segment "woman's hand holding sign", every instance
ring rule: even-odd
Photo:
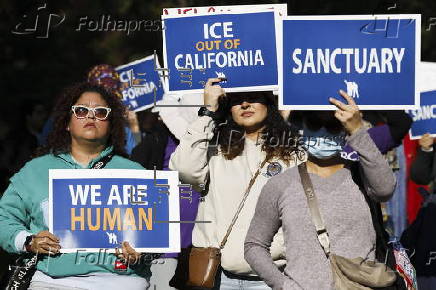
[[[35,235],[34,235],[32,240],[29,246],[29,251],[34,253],[41,254],[47,254],[51,255],[58,254],[61,247],[59,243],[59,238],[54,235],[48,231],[42,231]]]
[[[351,135],[357,131],[363,126],[362,117],[358,107],[355,102],[353,98],[343,91],[341,89],[339,92],[344,99],[347,100],[347,105],[338,100],[334,98],[329,98],[329,101],[339,109],[335,113],[335,117],[340,121],[346,130],[349,135]]]
[[[136,252],[134,248],[130,246],[130,245],[127,241],[123,241],[121,245],[122,245],[121,252],[117,247],[115,250],[115,255],[120,259],[126,264],[130,265],[134,265],[139,261],[141,254],[141,253]]]
[[[204,105],[207,106],[207,110],[215,112],[218,108],[218,98],[221,96],[225,95],[225,90],[218,85],[214,85],[214,83],[217,83],[223,80],[219,78],[211,78],[209,79],[208,79],[205,85],[204,92]]]
[[[433,139],[429,133],[426,134],[424,134],[419,140],[419,144],[423,150],[427,150],[425,151],[431,150],[434,142],[434,137]]]

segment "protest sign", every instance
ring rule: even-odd
[[[410,139],[420,139],[425,133],[430,133],[432,137],[436,137],[436,90],[432,91],[426,92],[421,92],[420,108],[413,110],[409,110],[407,111],[413,119],[413,123],[410,132]]]
[[[140,111],[152,107],[157,102],[161,100],[165,92],[164,80],[159,72],[160,66],[157,57],[151,55],[142,59],[117,67],[116,70],[119,74],[122,87],[122,95],[124,104],[134,111]]]
[[[60,238],[61,252],[73,252],[79,249],[96,253],[99,249],[106,248],[114,250],[122,241],[127,241],[134,246],[137,251],[163,253],[180,251],[180,237],[179,224],[169,221],[180,221],[179,204],[178,173],[174,171],[157,171],[145,170],[136,170],[106,169],[97,170],[87,169],[80,170],[58,169],[49,171],[49,231]]]
[[[165,15],[175,16],[180,15],[192,15],[215,14],[221,14],[229,12],[236,12],[240,13],[249,12],[262,12],[267,11],[274,10],[278,12],[280,16],[287,16],[287,4],[261,4],[259,5],[243,5],[221,6],[212,6],[194,7],[172,8],[164,8],[162,14]]]
[[[169,69],[170,73],[168,84],[168,91],[189,93],[201,92],[208,78],[224,77],[227,81],[219,83],[227,92],[270,90],[277,89],[277,63],[275,21],[275,12],[236,13],[230,12],[225,14],[203,15],[184,15],[170,16],[162,15],[165,29],[163,30],[165,67]]]
[[[418,84],[418,88],[420,92],[424,92],[436,90],[436,62],[420,62],[419,66],[418,67],[420,73],[419,75]]]
[[[416,66],[420,61],[420,15],[355,15],[351,16],[295,16],[283,18],[278,27],[279,89],[279,109],[331,110],[336,108],[327,101],[329,97],[340,97],[337,92],[342,89],[355,99],[361,109],[412,109],[419,105],[419,90],[416,84],[419,72]]]

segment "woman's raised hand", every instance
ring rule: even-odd
[[[419,145],[425,150],[430,150],[432,148],[434,141],[434,137],[433,139],[429,133],[425,134],[419,139]]]
[[[363,126],[362,117],[360,111],[353,98],[343,91],[341,89],[339,92],[342,97],[347,101],[347,105],[338,100],[334,98],[329,98],[329,101],[339,109],[335,113],[335,117],[340,121],[349,135],[351,135],[357,131]]]
[[[215,112],[218,108],[218,98],[221,96],[225,95],[225,92],[223,88],[222,89],[220,85],[215,85],[212,83],[216,83],[221,81],[221,79],[219,78],[212,78],[208,79],[205,85],[204,92],[204,105],[207,106],[207,110]]]

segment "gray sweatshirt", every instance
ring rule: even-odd
[[[256,208],[245,242],[245,258],[255,272],[270,286],[274,289],[300,289],[313,290],[334,289],[330,265],[319,243],[311,217],[297,167],[293,167],[287,170],[282,174],[272,177],[262,189]],[[353,258],[359,256],[374,260],[376,235],[373,226],[370,211],[363,194],[353,180],[350,170],[345,167],[327,178],[321,177],[315,174],[310,175],[319,204],[320,210],[329,233],[332,252],[345,257]],[[386,160],[381,154],[366,131],[362,129],[348,138],[348,143],[359,153],[360,159],[359,163],[363,173],[362,176],[366,191],[374,200],[385,201],[391,197],[395,187],[395,178]],[[273,264],[269,250],[272,238],[280,226],[283,230],[286,249],[286,256],[287,264],[283,273]]]

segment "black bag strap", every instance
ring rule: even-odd
[[[100,169],[104,168],[111,159],[112,159],[113,155],[114,154],[110,154],[103,157],[97,162],[92,166],[92,169]]]

